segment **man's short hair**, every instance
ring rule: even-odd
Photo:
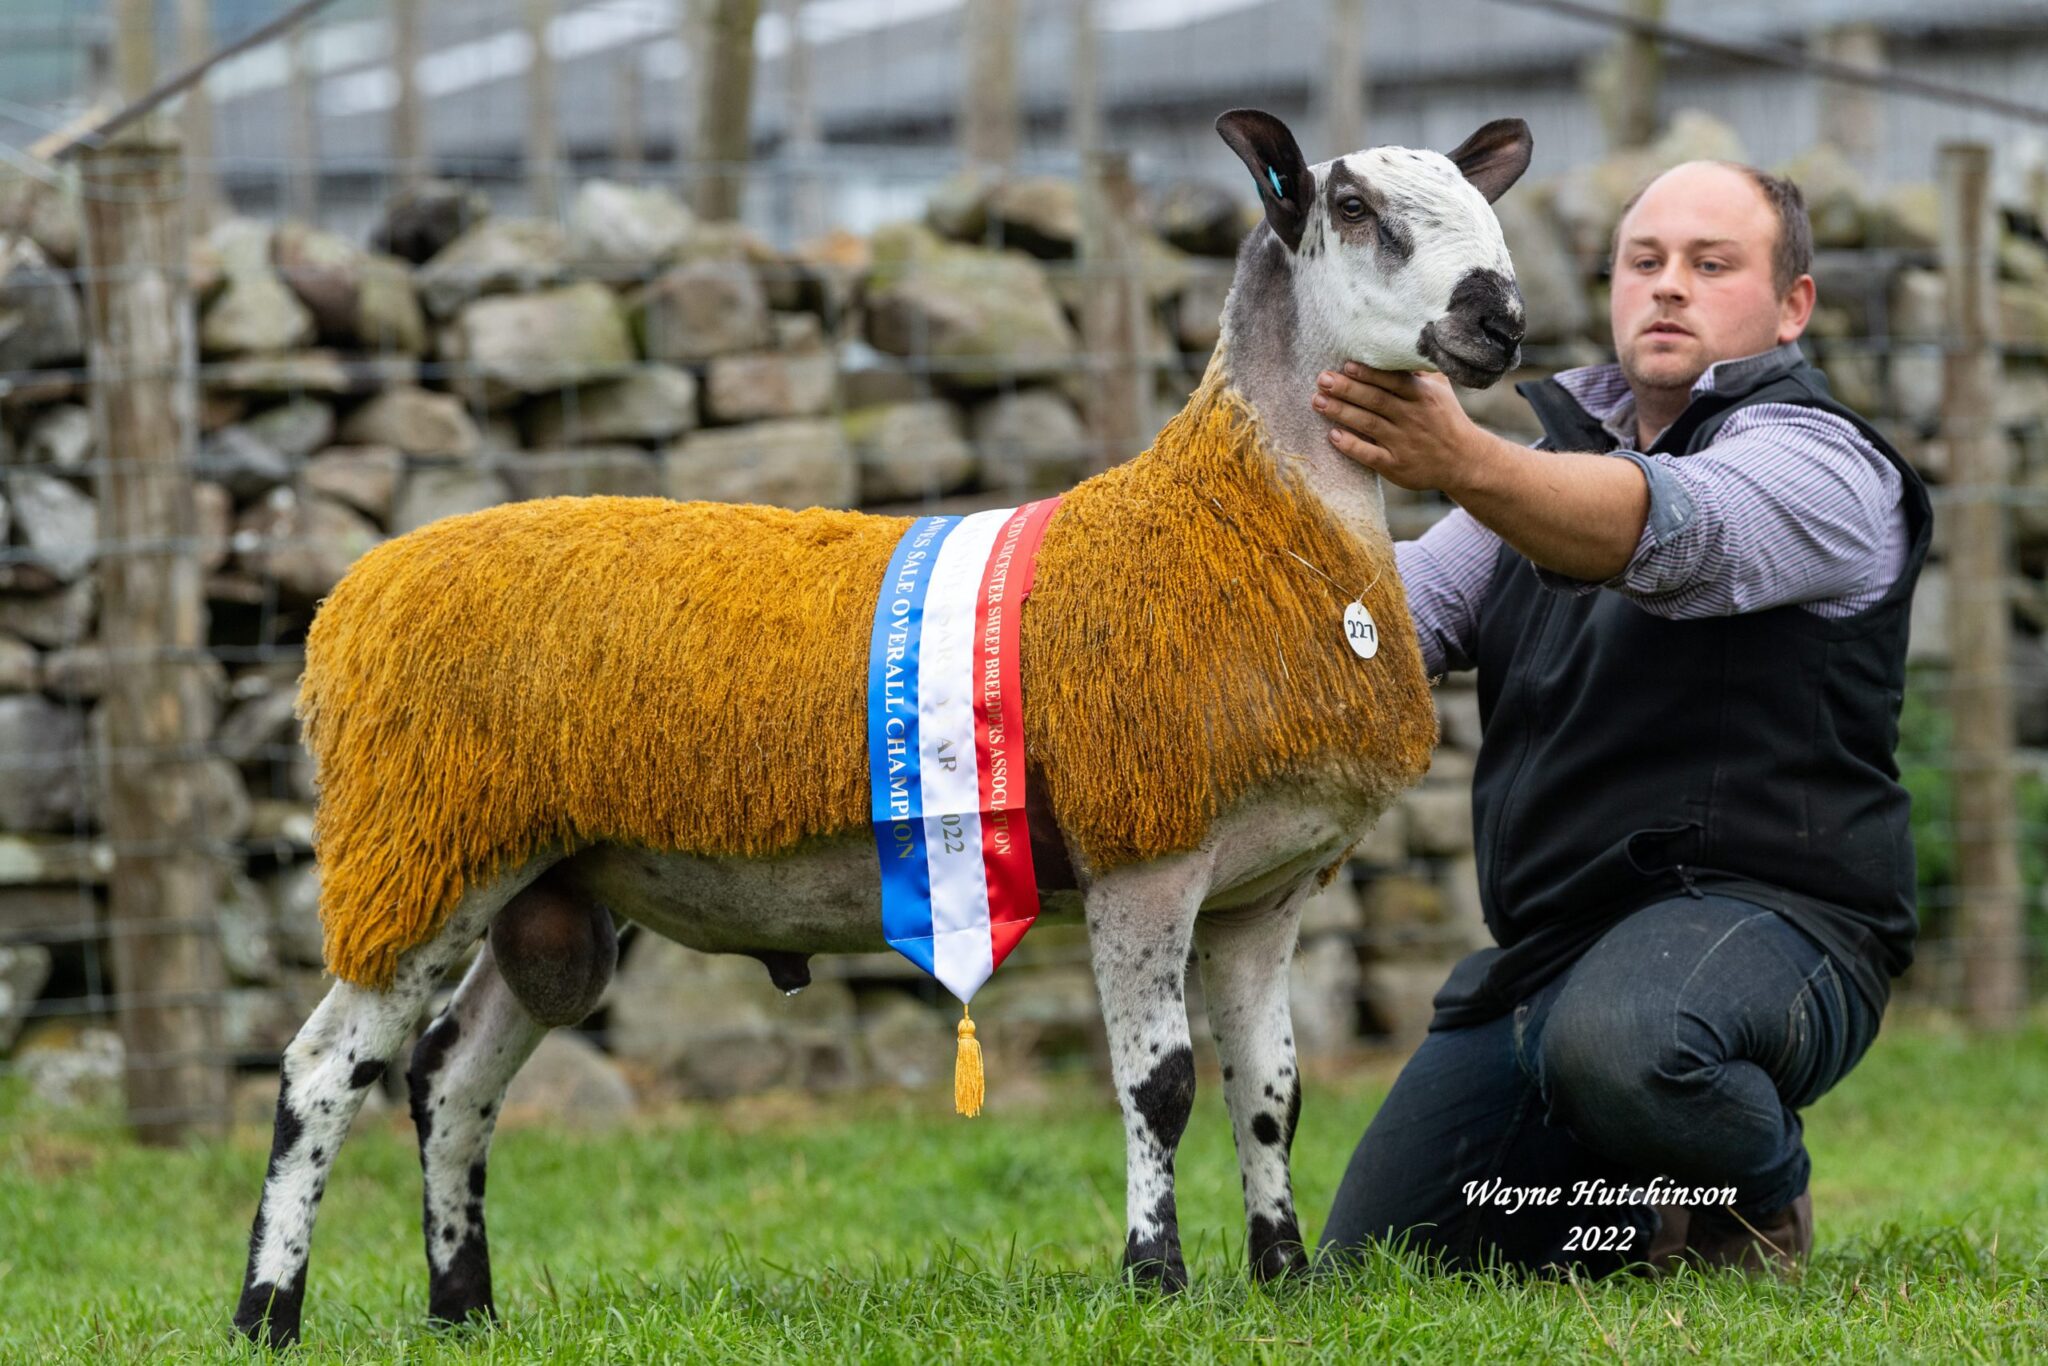
[[[1796,281],[1811,270],[1813,249],[1811,222],[1802,192],[1794,181],[1744,163],[1719,160],[1715,163],[1744,174],[1757,187],[1776,216],[1779,228],[1772,255],[1774,288],[1781,299]],[[1653,176],[1632,194],[1622,208],[1616,224],[1610,259],[1618,252],[1620,225],[1657,177]]]

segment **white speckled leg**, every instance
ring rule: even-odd
[[[1175,1152],[1193,1105],[1195,1078],[1185,998],[1186,964],[1196,913],[1208,886],[1209,864],[1205,855],[1188,855],[1116,871],[1097,880],[1086,892],[1086,909],[1093,965],[1110,1047],[1113,1073],[1125,1121],[1127,1148],[1127,1238],[1124,1261],[1128,1274],[1171,1291],[1188,1284],[1178,1231],[1173,1182]]]
[[[468,892],[438,936],[401,957],[392,986],[381,993],[338,982],[288,1046],[284,1057],[272,1152],[251,1236],[249,1260],[234,1320],[237,1328],[252,1339],[277,1348],[298,1341],[312,1228],[331,1164],[369,1087],[383,1074],[427,1004],[433,990],[463,950],[480,937],[494,915],[551,860],[538,860]]]
[[[449,1005],[419,1039],[408,1074],[412,1113],[419,1136],[424,1185],[423,1223],[430,1274],[430,1318],[459,1324],[475,1313],[495,1317],[483,1207],[488,1151],[500,1105],[510,1081],[547,1032],[515,999],[486,943]]]
[[[1301,1269],[1307,1265],[1291,1190],[1289,1158],[1301,1097],[1292,1033],[1289,993],[1291,959],[1296,941],[1301,907],[1317,883],[1312,877],[1256,908],[1202,915],[1195,926],[1197,954],[1232,1121],[1245,1198],[1249,1254],[1253,1275],[1261,1281]]]

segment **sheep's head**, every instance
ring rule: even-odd
[[[1490,205],[1522,175],[1531,160],[1532,134],[1519,118],[1490,121],[1450,154],[1396,147],[1371,148],[1308,166],[1287,126],[1262,110],[1233,110],[1218,118],[1217,130],[1245,162],[1258,184],[1268,226],[1291,255],[1297,334],[1312,352],[1392,370],[1437,369],[1468,388],[1491,385],[1518,362],[1526,315],[1510,258]]]

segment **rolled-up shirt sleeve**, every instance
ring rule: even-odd
[[[1479,616],[1500,549],[1501,538],[1462,509],[1454,509],[1416,540],[1396,544],[1396,560],[1421,648],[1425,671],[1431,677],[1473,667]]]
[[[1711,446],[1684,457],[1616,451],[1642,468],[1649,486],[1649,514],[1635,550],[1622,573],[1604,582],[1581,580],[1539,569],[1538,579],[1552,590],[1576,595],[1611,587],[1656,614],[1677,619],[1729,615],[1880,591],[1894,572],[1902,476],[1851,424],[1834,415],[1798,405],[1760,404],[1733,414]]]

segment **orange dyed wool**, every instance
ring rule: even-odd
[[[865,722],[867,650],[879,586],[907,518],[594,496],[515,503],[437,522],[366,553],[322,605],[310,632],[299,707],[320,783],[316,828],[328,968],[343,980],[383,989],[404,951],[432,937],[471,882],[536,852],[610,840],[715,856],[781,854],[807,838],[865,828],[869,807]],[[1390,546],[1348,535],[1260,449],[1254,417],[1216,369],[1144,455],[1074,488],[1048,526],[1021,629],[1026,737],[1055,819],[1097,871],[1194,847],[1219,814],[1253,791],[1291,782],[1353,790],[1382,802],[1427,770],[1435,716]],[[1285,554],[1289,550],[1365,597],[1382,636],[1375,659],[1356,659],[1342,636],[1344,594]]]

